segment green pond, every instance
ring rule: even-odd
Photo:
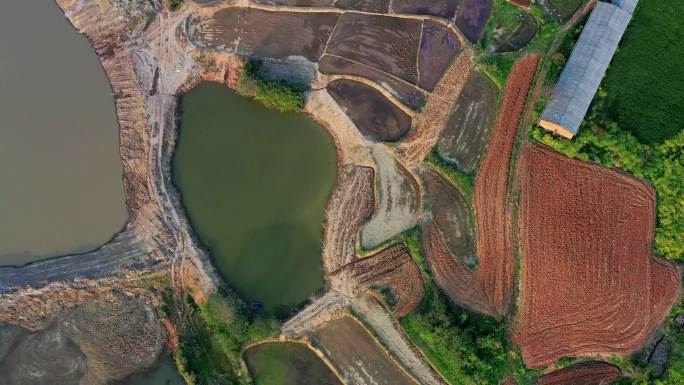
[[[251,347],[245,351],[244,358],[255,385],[341,385],[338,379],[326,365],[320,360],[316,354],[305,345],[298,343],[265,343]]]
[[[179,136],[174,161],[174,180],[181,193],[182,201],[195,232],[208,249],[224,279],[249,303],[262,303],[269,312],[285,311],[307,299],[323,285],[321,259],[322,233],[325,207],[336,178],[337,156],[333,141],[325,129],[303,114],[285,114],[267,109],[261,105],[240,96],[221,85],[205,83],[192,90],[181,101],[182,112]]]

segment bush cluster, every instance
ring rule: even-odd
[[[284,112],[299,112],[303,110],[305,98],[306,87],[287,83],[281,80],[268,79],[259,75],[259,70],[262,63],[252,60],[246,62],[244,70],[238,82],[237,92],[242,95],[252,98],[269,108]]]

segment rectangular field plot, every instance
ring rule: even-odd
[[[354,319],[346,317],[327,322],[313,334],[312,339],[331,361],[346,381],[351,384],[405,385],[418,385],[415,381],[410,377],[391,359],[383,349],[363,327]]]
[[[293,56],[302,56],[311,61],[318,61],[323,52],[326,43],[339,17],[338,13],[317,13],[273,12],[254,9],[240,8],[230,8],[219,11],[210,18],[194,16],[190,23],[189,31],[190,37],[197,45],[218,49],[241,55],[254,55],[267,58],[283,59]]]
[[[456,35],[444,25],[430,20],[425,20],[423,24],[423,29],[418,62],[420,71],[419,82],[420,87],[431,91],[435,86],[448,67],[454,57],[459,53],[461,48],[460,43]]]
[[[385,71],[413,84],[417,83],[417,69],[416,56],[418,48],[422,24],[420,20],[409,19],[386,16],[346,13],[341,17],[329,43],[327,52],[339,56]]]

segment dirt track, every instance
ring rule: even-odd
[[[651,186],[626,174],[567,158],[541,145],[526,145],[520,162],[521,196],[519,225],[522,256],[519,309],[513,340],[520,345],[523,357],[528,367],[541,367],[562,357],[596,353],[625,355],[637,351],[667,314],[679,294],[680,278],[676,265],[652,256],[655,219],[655,195]]]

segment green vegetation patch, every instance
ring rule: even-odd
[[[563,21],[571,17],[573,14],[580,6],[583,2],[583,0],[541,0],[541,5],[544,9],[547,14],[551,17],[558,21]]]
[[[179,370],[189,385],[228,384],[250,384],[250,378],[241,365],[241,353],[244,347],[253,342],[278,335],[278,321],[252,312],[233,294],[223,293],[212,295],[206,304],[198,305],[188,296],[186,310],[190,312],[181,320],[175,320],[178,327],[180,343],[176,357]],[[172,319],[180,314],[170,293],[165,296],[166,300],[163,308]]]
[[[260,102],[269,108],[282,112],[299,112],[303,110],[305,99],[306,86],[300,85],[293,85],[280,80],[268,79],[264,78],[259,75],[259,70],[261,66],[261,62],[254,60],[248,60],[245,65],[244,71],[240,77],[236,91],[240,94],[244,96],[250,97]]]
[[[424,301],[416,311],[400,319],[400,324],[413,343],[424,353],[439,372],[452,384],[473,385],[498,384],[503,378],[514,377],[519,385],[532,384],[535,378],[540,374],[542,370],[532,371],[525,368],[520,355],[513,347],[507,336],[506,323],[497,321],[491,317],[480,315],[455,305],[434,285],[420,250],[420,231],[416,229],[405,234],[403,240],[412,256],[421,268],[426,284],[426,296]]]
[[[641,1],[614,57],[604,80],[603,87],[607,93],[607,108],[612,118],[621,128],[631,131],[640,142],[648,144],[658,144],[669,138],[673,137],[684,128],[684,50],[682,46],[684,39],[684,24],[681,17],[684,13],[684,1]]]
[[[504,0],[496,0],[482,40],[478,48],[480,52],[480,68],[497,83],[500,88],[504,88],[505,82],[514,62],[526,53],[531,52],[546,52],[562,28],[561,23],[546,14],[542,8],[536,3],[532,6],[529,12],[538,27],[535,37],[524,48],[516,52],[492,53],[488,52],[493,40],[497,28],[512,29],[519,21],[522,13],[527,12]]]
[[[670,260],[684,260],[684,185],[684,131],[658,145],[649,145],[639,142],[631,132],[622,129],[608,117],[605,111],[606,93],[600,89],[591,112],[585,119],[576,137],[571,141],[558,138],[535,126],[530,132],[532,138],[553,148],[566,156],[596,163],[611,168],[618,168],[651,182],[657,194],[657,216],[655,242],[656,253]]]

